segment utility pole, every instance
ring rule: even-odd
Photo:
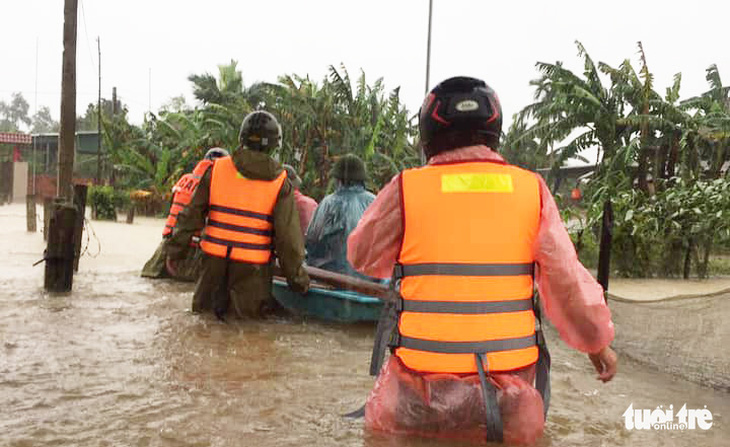
[[[609,288],[610,264],[614,218],[612,203],[608,198],[604,203],[601,228],[598,259],[597,276],[597,281],[602,287],[604,291],[604,298],[607,302],[607,293]]]
[[[112,115],[114,116],[116,115],[118,110],[117,107],[117,88],[113,86],[112,93]]]
[[[36,178],[37,172],[36,163],[36,144],[37,138],[32,137],[33,146],[32,165],[32,192],[35,200],[36,188]],[[38,113],[37,112],[37,106],[38,84],[38,57],[39,41],[37,36],[36,43],[36,49],[35,72],[35,82],[34,105],[34,114]]]
[[[426,72],[425,93],[427,94],[429,92],[430,78],[430,66],[431,44],[432,17],[432,10],[433,0],[429,0],[428,30],[427,39],[427,51]]]
[[[76,90],[76,51],[77,29],[77,12],[78,0],[65,0],[64,14],[63,56],[60,131],[58,157],[59,162],[58,175],[57,196],[65,199],[70,203],[73,198],[72,180],[75,151]]]
[[[431,44],[432,17],[432,10],[433,0],[429,0],[428,28],[427,35],[427,49],[426,70],[425,91],[425,95],[427,95],[429,91],[430,79],[430,66]],[[427,161],[425,154],[422,149],[420,152],[420,160],[422,165],[425,165]]]
[[[78,0],[65,0],[64,9],[63,54],[60,129],[58,156],[59,161],[58,174],[57,196],[49,226],[48,244],[44,257],[46,261],[44,283],[44,289],[54,292],[63,292],[70,291],[72,287],[73,275],[75,232],[78,211],[74,205],[73,173],[75,150],[76,90],[76,61],[77,15]]]
[[[101,185],[102,181],[102,177],[101,172],[102,168],[101,157],[102,137],[101,130],[102,111],[101,102],[101,62],[100,39],[101,38],[97,37],[98,55],[98,94],[97,117],[97,130],[98,134],[97,157],[97,175],[96,181],[97,185]]]
[[[152,74],[152,70],[150,66],[148,74],[148,113],[151,113],[151,104],[152,90],[151,86]]]

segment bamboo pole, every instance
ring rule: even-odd
[[[34,194],[29,194],[26,196],[27,218],[27,232],[36,232],[37,230],[36,203]]]
[[[358,278],[317,268],[309,266],[304,266],[311,279],[339,288],[353,291],[380,298],[384,300],[392,300],[392,290],[387,286]],[[278,276],[282,276],[282,271],[278,265],[274,267],[274,274]]]

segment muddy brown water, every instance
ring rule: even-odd
[[[371,446],[442,446],[454,444],[365,432],[361,420],[348,420],[340,416],[361,406],[374,381],[367,375],[373,325],[338,325],[294,318],[224,324],[188,312],[193,285],[139,278],[138,271],[157,245],[162,220],[138,219],[135,224],[91,222],[103,249],[97,258],[84,257],[71,294],[54,295],[43,292],[43,268],[30,265],[41,257],[44,244],[40,233],[26,234],[23,205],[0,206],[0,439],[0,446]],[[567,349],[552,332],[550,338],[553,361],[553,400],[542,446],[730,446],[730,394],[698,385],[625,358],[614,381],[605,385],[597,381],[586,356]],[[636,408],[654,409],[657,405],[710,409],[714,425],[708,430],[662,431],[628,431],[621,416],[631,403]],[[651,346],[658,331],[647,330],[647,345]]]

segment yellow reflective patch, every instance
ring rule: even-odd
[[[512,176],[508,174],[482,173],[464,173],[460,174],[444,174],[441,178],[441,191],[445,193],[464,192],[483,192],[512,193],[513,189]]]

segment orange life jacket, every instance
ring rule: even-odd
[[[163,232],[163,237],[167,237],[171,235],[177,223],[177,216],[190,202],[195,191],[202,177],[208,168],[213,164],[212,160],[203,159],[199,162],[191,173],[183,175],[178,181],[173,188],[173,192],[172,203]]]
[[[533,243],[538,232],[541,204],[539,184],[535,174],[510,165],[481,161],[428,166],[404,171],[401,176],[404,235],[394,275],[394,280],[400,280],[400,311],[394,353],[409,368],[422,372],[477,373],[477,358],[483,358],[486,371],[506,371],[521,368],[536,362],[538,355],[533,306]]]
[[[281,188],[286,178],[286,170],[282,172],[275,180],[269,181],[247,179],[237,171],[232,159],[228,156],[216,159],[213,167],[210,192],[208,220],[200,244],[204,252],[210,255],[247,263],[264,264],[270,262],[273,246],[273,211]]]

